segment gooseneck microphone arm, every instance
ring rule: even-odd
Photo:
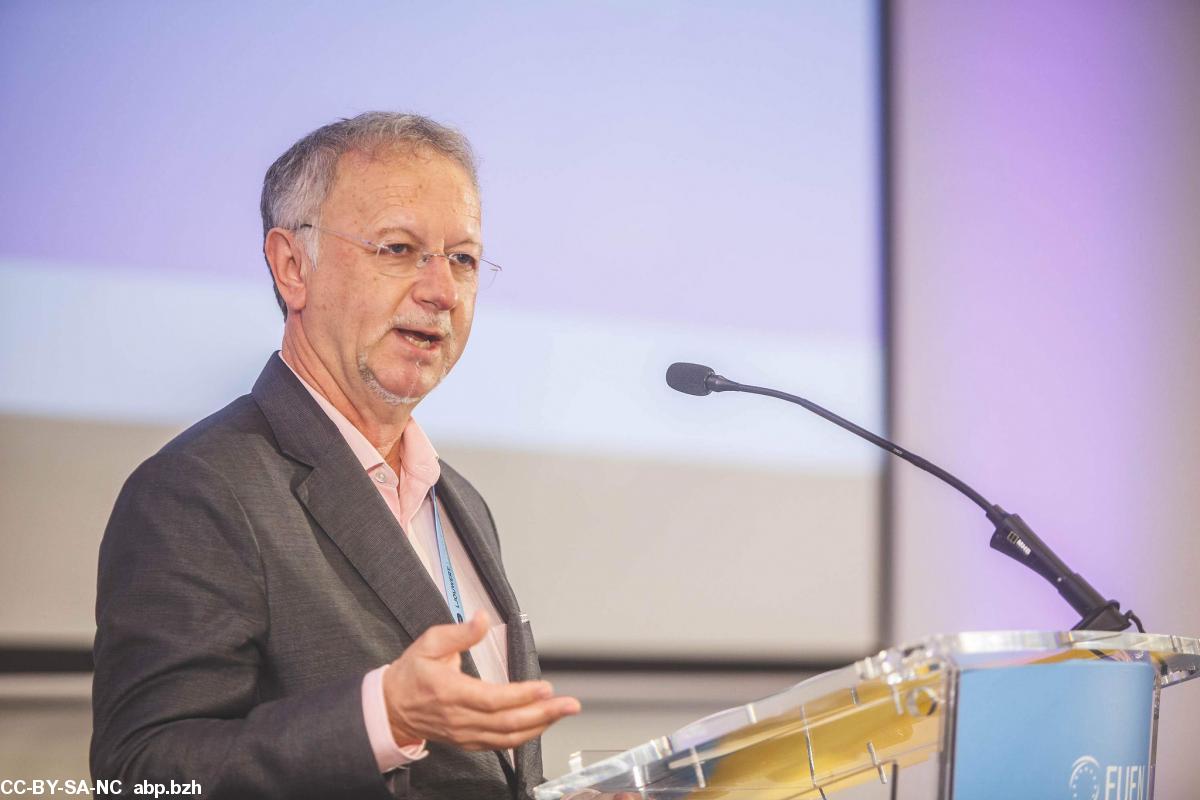
[[[1082,618],[1074,628],[1078,630],[1121,631],[1135,623],[1139,631],[1145,630],[1133,611],[1121,612],[1118,601],[1107,600],[1080,575],[1070,570],[1051,549],[1021,518],[990,502],[960,479],[929,461],[864,428],[806,399],[774,389],[740,384],[715,373],[711,368],[697,364],[675,363],[667,369],[667,384],[678,391],[698,396],[719,392],[734,391],[776,398],[799,405],[944,481],[965,495],[981,508],[995,528],[989,545],[1036,572],[1048,581]]]

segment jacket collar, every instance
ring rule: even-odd
[[[454,622],[445,601],[403,532],[339,430],[277,352],[271,356],[250,393],[269,423],[281,452],[312,469],[295,488],[295,495],[414,641],[430,626]],[[508,624],[510,676],[513,681],[536,678],[536,655],[526,626],[518,619],[518,605],[503,572],[497,548],[487,535],[484,521],[477,518],[454,481],[443,471],[438,487],[439,495],[497,608]],[[540,743],[536,740],[517,747],[515,769],[503,753],[500,760],[513,779],[528,789],[540,781]],[[478,678],[479,673],[469,653],[462,653],[462,670]]]
[[[309,474],[293,489],[297,498],[414,640],[430,626],[453,621],[440,593],[384,501],[330,417],[326,415],[276,352],[264,367],[251,393],[273,430],[281,452],[312,468]]]

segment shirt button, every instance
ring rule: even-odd
[[[382,471],[377,471],[375,474],[375,479],[381,483],[385,483],[387,479],[385,473]]]

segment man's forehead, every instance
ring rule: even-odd
[[[334,190],[381,190],[413,194],[436,193],[478,204],[477,190],[469,174],[464,167],[452,158],[426,147],[412,146],[393,146],[372,152],[357,150],[344,153],[339,159],[334,178]]]
[[[393,147],[372,151],[351,151],[339,156],[333,182],[319,212],[323,218],[351,227],[365,237],[382,236],[385,231],[406,230],[415,236],[444,236],[458,240],[480,241],[482,221],[479,198],[471,175],[459,162],[431,148]]]

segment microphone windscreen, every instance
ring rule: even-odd
[[[670,365],[666,373],[666,381],[669,386],[677,391],[698,396],[702,396],[710,394],[712,390],[707,383],[707,379],[714,374],[714,370],[706,366],[683,362],[678,362]]]

